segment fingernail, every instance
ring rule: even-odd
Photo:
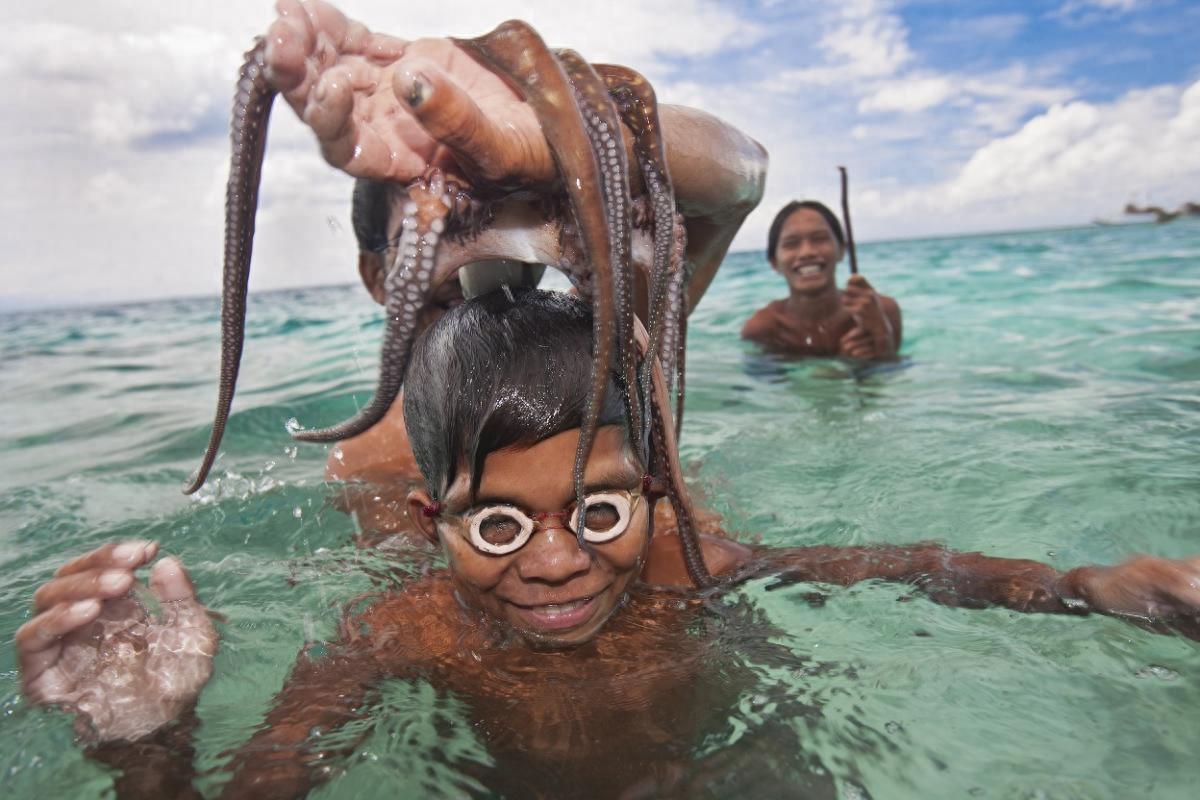
[[[132,580],[132,576],[127,572],[117,571],[109,571],[102,574],[99,580],[100,587],[106,591],[120,591],[128,587]]]
[[[433,90],[431,82],[419,71],[406,71],[404,73],[408,83],[408,88],[404,98],[410,107],[417,108],[429,100]]]
[[[93,612],[98,609],[99,601],[94,599],[88,599],[74,602],[70,608],[70,612],[75,615],[85,615]]]
[[[140,556],[145,546],[145,542],[135,541],[131,541],[120,544],[113,551],[114,558],[121,560],[131,560]]]

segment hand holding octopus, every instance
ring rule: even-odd
[[[326,160],[353,176],[407,189],[393,193],[392,218],[403,223],[389,232],[385,330],[378,386],[373,397],[354,418],[329,428],[292,431],[299,440],[325,442],[356,436],[380,421],[398,395],[421,314],[440,285],[469,263],[500,259],[553,264],[565,272],[582,296],[592,299],[594,322],[592,380],[573,476],[582,503],[583,475],[610,369],[619,375],[630,435],[643,462],[668,481],[690,572],[698,586],[711,583],[692,532],[690,506],[671,435],[672,407],[682,408],[682,355],[688,306],[706,287],[742,220],[760,200],[767,156],[758,144],[702,112],[672,110],[673,148],[683,147],[685,200],[677,201],[668,165],[665,130],[653,90],[645,79],[626,67],[591,65],[571,50],[551,50],[525,22],[508,22],[479,39],[405,41],[369,32],[324,3],[281,0],[271,32],[246,55],[235,99],[230,177],[227,190],[221,377],[214,427],[202,464],[184,491],[196,492],[214,463],[231,406],[242,350],[246,295],[259,183],[271,103],[279,92],[316,134]],[[638,367],[635,332],[636,265],[645,268],[650,356]],[[543,219],[502,222],[498,211],[514,194],[539,203]],[[722,153],[719,167],[703,154]],[[646,255],[635,265],[635,242]],[[681,213],[692,216],[685,236]],[[663,378],[652,378],[660,362]],[[635,209],[633,195],[645,196]]]
[[[510,187],[549,183],[558,175],[551,153],[532,108],[497,75],[483,67],[447,38],[408,41],[370,31],[326,3],[279,0],[278,17],[265,35],[265,78],[314,132],[327,162],[352,176],[403,183],[421,178],[431,166],[470,180],[474,185]]]

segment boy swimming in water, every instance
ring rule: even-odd
[[[901,310],[893,298],[877,293],[863,275],[851,275],[844,290],[837,289],[836,267],[846,253],[846,239],[840,222],[830,209],[819,201],[793,201],[778,212],[769,230],[767,254],[770,265],[787,281],[789,297],[773,301],[750,316],[740,335],[775,353],[800,356],[840,356],[864,360],[887,361],[896,359],[902,338]]]
[[[260,730],[234,757],[229,792],[292,797],[327,777],[330,757],[353,750],[359,738],[329,735],[366,716],[386,681],[422,681],[462,701],[495,766],[478,776],[494,792],[613,796],[649,780],[655,791],[681,791],[698,770],[685,756],[723,718],[711,697],[697,704],[691,687],[714,684],[709,670],[729,667],[710,633],[718,623],[701,596],[691,593],[673,533],[653,530],[658,490],[629,445],[614,375],[586,473],[588,513],[576,514],[571,466],[587,389],[591,331],[590,309],[581,300],[562,294],[527,290],[486,295],[450,311],[419,341],[410,371],[404,415],[426,486],[406,499],[413,523],[444,552],[447,567],[355,603],[348,609],[338,639],[303,653]],[[184,711],[207,679],[215,635],[180,566],[170,559],[157,565],[150,581],[167,608],[167,620],[149,625],[137,608],[104,606],[109,635],[92,628],[103,603],[128,591],[134,570],[154,557],[153,545],[128,543],[76,560],[37,592],[38,615],[16,636],[28,695],[36,702],[67,704],[99,738],[152,734]],[[1061,573],[1044,564],[949,551],[938,545],[760,549],[705,535],[704,559],[725,588],[759,574],[843,586],[870,579],[904,582],[939,602],[972,607],[997,605],[1028,612],[1113,614],[1161,625],[1194,625],[1200,605],[1200,559],[1179,562],[1145,557],[1114,567],[1088,567]],[[752,615],[731,623],[731,636],[756,635]],[[137,693],[127,693],[130,675],[140,679]],[[150,637],[153,647],[128,646],[141,637]]]
[[[738,642],[754,629],[753,615],[728,621],[689,591],[675,535],[652,529],[658,490],[627,445],[621,404],[611,399],[585,475],[592,503],[581,521],[572,506],[571,464],[586,388],[591,336],[590,310],[578,300],[528,291],[484,297],[450,312],[418,348],[409,377],[410,432],[425,486],[404,498],[417,529],[444,550],[448,566],[352,606],[337,640],[303,654],[259,732],[234,758],[228,793],[292,797],[329,776],[329,755],[354,749],[358,736],[327,737],[370,714],[370,702],[388,681],[428,681],[442,696],[462,699],[493,764],[479,773],[484,786],[501,795],[687,794],[704,783],[692,758],[698,741],[717,726],[745,683],[725,679],[739,667],[716,629],[727,623]],[[177,726],[210,675],[217,636],[179,562],[167,557],[154,566],[149,583],[166,613],[150,619],[126,597],[137,569],[155,559],[154,543],[109,545],[67,565],[35,595],[35,616],[16,637],[27,695],[36,702],[61,704],[77,711],[84,730],[122,750],[121,740],[136,740],[141,755],[160,738],[187,733],[188,725]],[[704,559],[728,586],[737,579],[763,573],[843,585],[870,578],[911,582],[944,603],[997,604],[1025,610],[1131,614],[1166,623],[1186,622],[1200,604],[1193,585],[1200,564],[1151,559],[1060,574],[1045,565],[948,552],[937,546],[757,550],[717,537],[703,538]],[[760,741],[782,760],[796,739],[771,735]],[[186,743],[163,751],[184,759],[178,775],[187,791]],[[482,391],[463,392],[469,376]]]

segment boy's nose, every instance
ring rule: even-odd
[[[581,548],[573,532],[564,526],[552,525],[535,532],[533,539],[522,549],[517,565],[520,577],[525,580],[537,580],[554,583],[561,583],[588,571],[591,566],[592,557]]]

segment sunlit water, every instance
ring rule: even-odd
[[[878,244],[861,247],[862,272],[905,309],[904,362],[858,375],[836,361],[785,363],[758,354],[736,336],[744,319],[783,287],[756,253],[732,256],[692,320],[683,454],[694,486],[740,537],[773,545],[941,540],[956,548],[1047,561],[1063,569],[1141,551],[1176,557],[1200,552],[1200,224],[1176,224]],[[352,546],[353,522],[327,505],[323,446],[291,444],[284,423],[328,424],[348,416],[371,390],[381,314],[357,286],[252,296],[243,377],[215,479],[194,499],[178,492],[204,449],[215,392],[218,302],[214,299],[0,316],[0,560],[0,702],[0,796],[93,797],[111,793],[111,776],[79,753],[67,716],[28,708],[21,700],[10,635],[28,616],[29,596],[65,558],[116,538],[151,537],[190,566],[204,601],[225,616],[215,677],[200,698],[198,748],[204,790],[220,790],[222,753],[244,740],[260,719],[304,642],[333,635],[340,604],[366,589],[390,558]],[[801,584],[770,592],[766,578],[739,588],[710,613],[733,609],[720,643],[760,681],[724,707],[696,752],[728,750],[725,779],[710,786],[716,796],[784,796],[805,783],[804,770],[827,773],[845,797],[1194,797],[1200,774],[1200,646],[1097,616],[1084,619],[944,608],[886,583],[838,589]],[[433,701],[430,686],[391,686],[371,733],[320,796],[446,796],[484,791],[466,775],[487,758],[459,704]],[[753,744],[781,730],[796,738],[796,764],[776,764],[786,786],[766,788]],[[770,644],[728,629],[750,616],[777,629]]]

